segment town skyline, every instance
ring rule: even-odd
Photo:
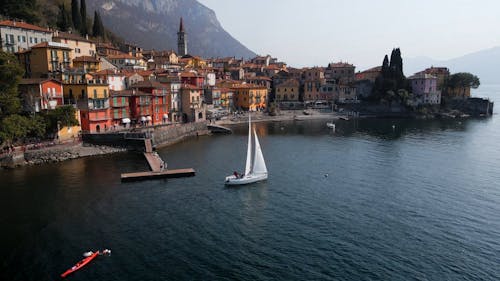
[[[500,31],[494,28],[500,24],[500,20],[495,13],[500,4],[493,1],[440,1],[436,3],[429,1],[406,1],[402,3],[390,0],[374,3],[367,1],[361,1],[354,3],[347,1],[328,1],[318,0],[306,2],[297,0],[287,1],[285,6],[282,1],[253,1],[249,3],[239,0],[202,0],[198,1],[215,12],[223,28],[251,50],[261,55],[269,54],[289,63],[292,67],[317,66],[325,65],[329,62],[342,61],[352,63],[362,70],[381,64],[382,58],[390,49],[397,47],[403,50],[403,58],[412,58],[423,57],[441,61],[447,60],[495,47],[500,45]],[[290,16],[305,11],[310,12],[299,20],[287,20],[297,18]],[[255,14],[264,19],[279,19],[273,21],[269,20],[255,21]],[[276,15],[278,9],[284,17],[282,21]],[[411,20],[413,14],[417,20]]]

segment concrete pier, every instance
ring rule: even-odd
[[[152,151],[152,144],[150,139],[145,139],[145,150],[144,155],[150,167],[151,171],[138,172],[134,173],[125,173],[121,174],[121,181],[135,181],[151,179],[168,178],[190,177],[195,176],[195,170],[191,168],[183,169],[176,169],[168,170],[165,163],[158,154]]]

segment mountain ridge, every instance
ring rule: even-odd
[[[170,49],[177,50],[177,34],[180,18],[183,17],[188,43],[188,52],[193,55],[198,55],[204,57],[223,57],[230,56],[248,58],[255,56],[255,53],[246,47],[224,30],[218,20],[214,11],[195,0],[87,0],[87,11],[98,10],[105,26],[128,41],[137,44],[146,49]]]
[[[462,72],[469,72],[479,77],[482,83],[489,84],[496,83],[500,83],[500,75],[495,75],[497,69],[500,64],[500,46],[493,47],[466,54],[458,57],[447,60],[438,60],[427,57],[404,58],[405,65],[404,66],[406,76],[412,75],[414,73],[425,69],[432,66],[438,67],[441,66],[448,67],[451,73]]]

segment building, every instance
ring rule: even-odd
[[[95,56],[81,56],[73,59],[73,68],[80,69],[87,73],[90,72],[96,72],[100,71],[100,59]]]
[[[184,30],[183,19],[181,16],[180,23],[179,32],[177,33],[178,37],[178,55],[181,57],[185,56],[188,54],[187,45],[187,37],[185,32]]]
[[[29,78],[54,77],[59,73],[63,72],[64,70],[72,67],[72,49],[65,44],[54,42],[45,42],[32,46],[30,50],[18,52],[16,54],[25,71],[25,76]]]
[[[33,79],[23,79],[20,81],[18,89],[22,100],[23,111],[31,113],[37,113],[46,110],[52,110],[59,106],[64,104],[63,93],[63,86],[61,82],[54,79],[37,78]]]
[[[5,20],[0,22],[0,41],[1,49],[5,52],[14,53],[29,49],[33,46],[40,43],[52,41],[52,31],[45,28],[29,24],[22,21],[17,21]]]
[[[287,102],[291,101],[295,102],[299,101],[299,89],[300,85],[298,81],[294,79],[289,79],[282,83],[275,86],[275,101],[278,102],[282,102],[286,101]]]
[[[437,90],[437,77],[433,76],[434,75],[427,74],[420,72],[408,78],[412,91],[415,101],[416,105],[425,104],[441,104],[441,91]]]
[[[82,132],[87,133],[97,133],[109,131],[112,127],[112,121],[109,98],[109,90],[108,85],[105,81],[93,80],[86,80],[81,83],[64,84],[64,91],[65,101],[70,104],[75,104],[80,111],[80,116]]]
[[[152,99],[153,97],[151,93],[146,93],[132,88],[132,93],[129,98],[130,111],[131,119],[133,123],[142,125],[144,126],[152,124],[152,116],[151,116],[153,112],[152,107]]]
[[[355,78],[355,66],[348,63],[339,62],[337,63],[330,63],[325,70],[325,78],[327,82],[338,84],[345,84],[349,83],[354,82]]]
[[[263,110],[267,108],[268,92],[267,88],[262,86],[255,85],[249,84],[241,84],[239,85],[233,85],[230,89],[233,93],[233,97],[234,107],[239,110],[252,111]]]
[[[65,44],[74,51],[74,57],[85,56],[96,56],[96,44],[92,41],[87,38],[89,37],[83,37],[76,34],[64,32],[57,31],[53,33],[52,41],[61,43]]]
[[[140,70],[145,70],[146,68],[146,62],[140,58],[127,54],[121,53],[122,54],[114,55],[109,55],[107,58],[108,62],[109,61],[119,69]]]
[[[180,75],[181,80],[182,84],[187,84],[200,88],[204,87],[205,77],[205,76],[197,74],[196,72],[190,71],[188,72],[182,72]]]
[[[125,90],[115,91],[111,90],[110,93],[110,101],[112,125],[114,129],[122,128],[120,127],[126,128],[130,127],[131,119],[130,109],[130,105],[129,101],[132,94],[133,90]]]
[[[116,55],[121,54],[121,52],[118,48],[114,46],[110,43],[102,43],[100,42],[96,44],[96,50],[99,56],[104,57],[106,57],[110,55]]]
[[[182,122],[181,97],[181,81],[178,76],[168,75],[159,75],[158,77],[160,82],[166,86],[170,89],[170,100],[171,102],[169,112],[169,120],[172,122]]]
[[[306,68],[303,73],[304,88],[303,101],[315,101],[320,100],[321,92],[322,87],[326,82],[324,71],[324,69],[319,67],[312,68]]]
[[[450,72],[448,68],[444,67],[435,67],[431,66],[433,67],[428,68],[423,71],[423,73],[428,74],[429,74],[436,77],[437,79],[437,90],[441,90],[445,87],[445,83],[449,77],[450,76]]]
[[[102,70],[97,72],[93,74],[93,77],[98,80],[108,81],[107,82],[111,91],[122,91],[128,88],[128,86],[126,80],[126,75],[116,70],[112,70],[108,69],[106,70]]]
[[[157,125],[164,124],[169,122],[169,109],[171,101],[170,90],[167,85],[155,81],[147,80],[132,85],[132,88],[138,91],[146,93],[151,95],[151,114],[146,116],[146,120],[150,121],[150,125]]]
[[[203,102],[202,95],[204,89],[188,84],[183,84],[181,87],[181,108],[184,122],[197,122],[206,120],[206,108]]]
[[[358,81],[367,80],[373,83],[374,83],[376,79],[381,73],[382,68],[381,66],[377,66],[355,74],[355,80]]]

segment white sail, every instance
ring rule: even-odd
[[[252,169],[253,174],[267,174],[267,168],[264,159],[263,155],[258,138],[255,130],[254,128],[255,142],[255,149],[253,167],[253,171]]]
[[[250,112],[249,114],[249,122],[248,141],[247,154],[246,161],[245,172],[245,176],[250,174],[251,172],[251,154],[252,150],[251,137],[251,123]]]

